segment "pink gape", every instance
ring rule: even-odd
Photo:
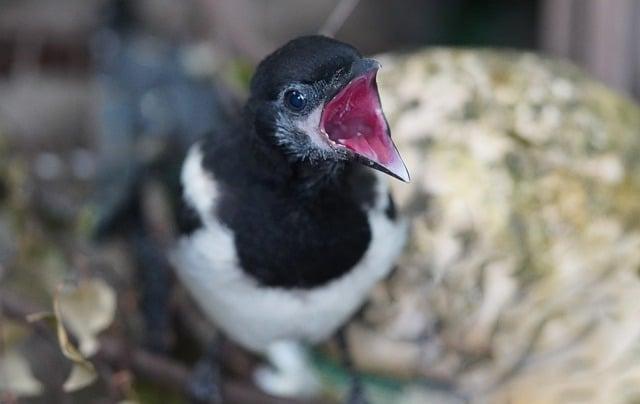
[[[325,132],[331,141],[338,145],[340,145],[372,162],[384,167],[393,175],[405,181],[409,180],[408,173],[390,136],[387,122],[383,114],[376,82],[376,71],[370,71],[354,79],[339,92],[325,105],[321,119],[321,130]]]

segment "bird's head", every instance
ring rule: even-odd
[[[384,172],[404,181],[409,181],[409,174],[391,138],[389,128],[381,107],[376,81],[376,74],[381,65],[373,59],[363,58],[355,48],[339,41],[321,36],[308,36],[292,40],[264,59],[259,65],[251,82],[251,93],[248,106],[252,114],[257,133],[284,151],[290,159],[314,161],[356,161]]]

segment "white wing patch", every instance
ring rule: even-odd
[[[200,215],[204,222],[212,215],[212,210],[218,195],[217,187],[210,173],[202,169],[202,157],[201,145],[198,143],[192,146],[185,160],[181,174],[181,182],[183,186],[184,194],[183,196],[193,207]]]

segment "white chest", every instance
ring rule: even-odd
[[[204,311],[217,326],[238,343],[253,351],[264,351],[271,343],[281,340],[299,340],[313,343],[327,338],[357,310],[364,301],[372,286],[390,271],[404,244],[406,227],[403,222],[390,220],[384,213],[388,201],[386,187],[383,182],[379,181],[377,202],[369,214],[369,221],[371,232],[371,243],[361,260],[351,271],[327,284],[311,289],[286,289],[259,286],[240,269],[231,232],[220,223],[209,217],[202,228],[179,241],[172,255],[179,276]],[[183,174],[190,176],[189,186],[185,186],[185,194],[199,212],[210,212],[215,199],[216,191],[215,182],[201,169],[199,152],[195,149],[188,158]],[[205,191],[209,198],[201,197]]]

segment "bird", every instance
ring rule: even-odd
[[[316,344],[331,338],[360,309],[373,286],[391,272],[407,238],[407,223],[396,211],[387,180],[391,177],[404,182],[410,182],[410,175],[393,141],[377,89],[376,75],[381,66],[378,61],[365,57],[353,46],[325,36],[314,35],[294,38],[259,62],[251,81],[249,96],[244,107],[227,130],[215,131],[192,145],[185,158],[180,176],[181,198],[178,216],[179,236],[169,254],[179,279],[208,318],[228,338],[248,351],[269,356],[288,345]],[[356,380],[348,399],[352,402],[366,402]]]

